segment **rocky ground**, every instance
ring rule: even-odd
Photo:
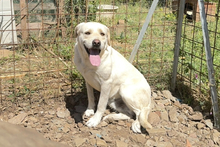
[[[84,125],[86,120],[82,120],[82,113],[86,110],[87,100],[86,95],[82,93],[78,93],[77,95],[69,96],[65,96],[64,100],[50,99],[41,104],[35,105],[30,105],[27,103],[20,103],[16,110],[12,111],[8,108],[2,108],[0,115],[0,120],[13,124],[17,124],[26,128],[31,128],[41,133],[44,138],[75,147],[101,146],[108,147],[106,146],[115,147],[140,147],[144,146],[149,147],[220,147],[220,132],[213,128],[213,124],[211,119],[205,119],[201,112],[195,111],[190,107],[188,105],[179,103],[178,99],[172,96],[168,90],[158,91],[152,92],[153,105],[152,110],[149,116],[149,121],[154,128],[146,131],[142,128],[143,134],[136,134],[132,132],[130,128],[133,120],[111,122],[111,123],[102,122],[95,128],[89,128]],[[111,110],[107,109],[105,115],[111,112]],[[5,135],[1,131],[0,136]],[[21,134],[26,132],[22,130]]]

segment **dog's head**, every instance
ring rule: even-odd
[[[76,26],[75,31],[75,37],[77,37],[77,42],[80,47],[80,52],[84,52],[84,54],[88,54],[88,56],[92,65],[95,66],[99,66],[101,61],[101,59],[100,57],[104,52],[110,44],[110,33],[108,28],[104,25],[99,23],[93,22],[89,22],[85,23],[81,23]]]

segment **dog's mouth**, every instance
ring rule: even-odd
[[[99,66],[101,62],[100,55],[101,50],[98,48],[89,48],[91,49],[87,48],[84,44],[84,46],[89,56],[90,62],[93,66]]]

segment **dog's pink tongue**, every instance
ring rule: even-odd
[[[95,49],[90,49],[90,56],[89,56],[91,64],[94,66],[99,66],[101,62],[101,60],[99,54],[99,50]]]

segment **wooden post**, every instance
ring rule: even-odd
[[[88,13],[89,7],[88,9],[89,3],[88,5],[89,1],[87,0],[86,1],[86,9],[85,20],[87,23],[88,19],[87,21],[88,17]]]
[[[21,28],[22,36],[22,40],[26,40],[28,38],[27,23],[27,5],[26,0],[20,0],[20,4],[21,16]]]
[[[59,16],[61,27],[62,33],[62,37],[66,37],[66,29],[64,25],[65,23],[66,25],[66,21],[64,9],[64,0],[60,0],[59,3]]]

